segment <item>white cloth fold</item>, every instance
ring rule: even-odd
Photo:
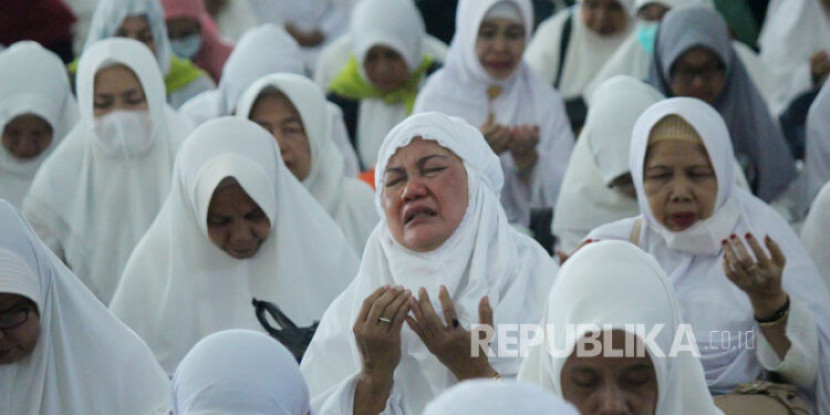
[[[138,244],[125,269],[123,280],[110,305],[113,312],[146,340],[166,370],[171,373],[189,349],[204,336],[222,330],[236,328],[263,331],[251,305],[252,297],[273,302],[298,326],[308,326],[320,318],[328,305],[349,284],[357,269],[357,259],[337,225],[285,167],[280,156],[275,139],[257,125],[239,117],[224,117],[201,125],[185,142],[177,158],[171,190],[156,220]],[[271,233],[253,257],[240,260],[232,257],[209,240],[207,230],[207,213],[211,198],[219,183],[226,177],[234,177],[270,219]]]
[[[0,367],[0,413],[26,415],[81,414],[115,414],[134,415],[167,414],[169,392],[169,380],[145,343],[107,310],[84,286],[78,279],[38,238],[19,213],[8,202],[0,201],[0,292],[21,295],[36,303],[40,321],[40,333],[38,342],[31,354],[18,362]]]
[[[473,380],[462,383],[447,390],[430,403],[424,411],[424,415],[502,415],[507,413],[519,415],[578,415],[578,411],[571,405],[552,394],[530,383],[520,382],[497,382],[490,380]]]
[[[830,181],[821,188],[813,201],[809,212],[801,229],[801,233],[800,238],[809,253],[811,258],[819,270],[828,289],[830,289],[830,255],[827,254],[827,247],[830,246]]]

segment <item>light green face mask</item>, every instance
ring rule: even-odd
[[[649,54],[653,54],[654,48],[656,41],[660,22],[645,21],[641,20],[637,22],[636,33],[638,42]]]
[[[181,58],[187,59],[191,59],[198,53],[202,46],[202,40],[200,32],[180,39],[174,39],[170,41],[171,48],[174,54]]]

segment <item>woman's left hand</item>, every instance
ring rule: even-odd
[[[411,306],[414,316],[406,316],[406,322],[425,344],[430,352],[434,355],[461,381],[476,378],[496,377],[498,373],[489,364],[487,354],[479,350],[478,357],[473,357],[471,352],[474,341],[473,336],[480,333],[468,331],[460,325],[453,303],[445,286],[441,286],[439,296],[446,324],[439,317],[430,303],[429,296],[424,288],[419,289],[419,297],[416,302],[414,296],[410,298]],[[487,297],[483,297],[479,305],[479,320],[482,325],[493,326],[493,312]]]
[[[782,279],[786,258],[777,243],[767,235],[764,242],[769,252],[769,256],[751,233],[747,233],[746,241],[752,250],[755,260],[749,253],[744,243],[734,234],[727,240],[722,241],[725,250],[723,266],[727,277],[737,286],[748,295],[753,307],[756,318],[763,319],[773,314],[787,303],[787,294],[782,287]]]
[[[511,134],[512,138],[509,144],[509,149],[516,165],[521,170],[527,170],[535,166],[538,159],[538,155],[536,148],[539,142],[539,126],[523,125],[511,128]]]

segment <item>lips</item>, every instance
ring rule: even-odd
[[[679,213],[670,214],[670,218],[673,223],[682,228],[690,227],[697,219],[697,215],[692,212],[681,212]]]
[[[494,70],[501,71],[509,70],[512,66],[512,61],[506,60],[508,61],[487,61],[485,65]]]
[[[257,250],[259,246],[255,245],[252,247],[228,247],[227,249],[228,253],[237,258],[246,258],[252,256]]]
[[[405,209],[403,213],[404,225],[406,226],[415,225],[427,218],[436,216],[437,212],[434,210],[426,206],[414,206]]]

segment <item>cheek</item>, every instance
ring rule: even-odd
[[[208,237],[211,242],[220,247],[221,247],[226,239],[226,230],[222,227],[208,227]]]
[[[489,41],[481,39],[477,39],[475,46],[475,51],[477,58],[481,61],[483,61],[489,49]]]
[[[252,228],[253,232],[257,239],[261,240],[262,243],[270,236],[271,232],[271,225],[269,221],[254,224]]]

